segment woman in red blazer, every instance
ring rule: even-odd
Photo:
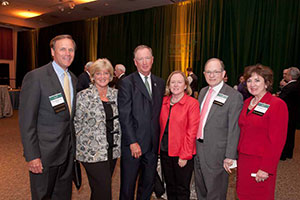
[[[240,200],[273,200],[274,196],[276,177],[277,166],[286,140],[288,119],[288,111],[285,102],[274,96],[269,92],[272,88],[273,78],[273,71],[268,67],[259,64],[248,68],[245,74],[248,91],[254,96],[245,100],[244,105],[239,118],[240,134],[238,149],[237,182],[237,193]]]
[[[193,169],[193,157],[196,153],[195,140],[196,142],[196,136],[198,129],[200,117],[199,104],[197,100],[189,96],[192,92],[188,80],[183,72],[179,71],[173,71],[168,78],[166,88],[166,95],[163,100],[160,118],[160,128],[161,126],[159,153],[160,151],[162,169],[166,183],[167,196],[169,200],[176,199],[183,199],[190,200],[190,185]]]

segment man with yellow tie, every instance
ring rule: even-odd
[[[77,78],[68,69],[74,59],[76,44],[70,35],[60,35],[53,38],[50,43],[51,53],[53,61],[45,65],[26,74],[23,81],[20,97],[19,118],[20,129],[24,152],[24,156],[29,168],[31,191],[32,199],[36,199],[67,200],[71,199],[72,189],[72,179],[73,161],[75,149],[75,145],[73,119],[75,108],[76,87]]]

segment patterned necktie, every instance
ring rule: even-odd
[[[211,87],[206,98],[203,105],[202,109],[200,113],[200,121],[197,135],[197,139],[202,139],[203,137],[203,132],[202,134],[203,126],[203,122],[205,117],[208,110],[208,108],[211,97],[213,90]]]
[[[70,113],[71,115],[71,100],[70,89],[69,82],[69,78],[66,72],[64,72],[64,89],[63,87],[65,95],[67,102]]]
[[[148,76],[145,76],[145,82],[144,82],[148,92],[151,98],[152,94],[150,88],[150,86],[148,82]]]

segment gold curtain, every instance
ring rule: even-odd
[[[186,73],[186,67],[193,67],[194,49],[196,38],[196,0],[187,1],[178,3],[173,7],[174,11],[172,13],[173,21],[171,27],[171,43],[170,48],[171,52],[170,59],[171,63],[174,63],[174,70],[180,70]]]
[[[29,70],[32,70],[38,67],[38,63],[37,48],[38,39],[39,29],[34,29],[36,30],[31,30],[29,31],[30,35],[29,38],[30,36],[31,43],[31,47],[29,48],[31,51],[30,56],[31,54],[30,61],[31,62],[30,65],[31,69]]]
[[[95,61],[97,58],[97,54],[98,36],[98,17],[94,18],[91,18],[86,20],[86,26],[85,30],[88,31],[87,38],[86,37],[87,44],[86,42],[87,56],[88,60],[93,61]]]

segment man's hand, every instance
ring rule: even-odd
[[[43,168],[42,163],[40,159],[41,158],[37,158],[37,159],[32,160],[28,162],[29,171],[31,171],[33,173],[42,173]]]
[[[187,160],[184,160],[179,158],[178,160],[178,164],[180,167],[184,167],[187,163]]]
[[[142,154],[142,152],[139,144],[137,142],[135,143],[130,144],[131,155],[135,158],[139,158]]]
[[[261,170],[258,170],[256,174],[256,178],[255,178],[257,182],[262,182],[268,178],[269,176],[269,174],[268,173]]]
[[[231,171],[230,166],[233,164],[233,160],[229,158],[225,158],[227,159],[224,159],[223,166],[227,173],[231,173]]]

